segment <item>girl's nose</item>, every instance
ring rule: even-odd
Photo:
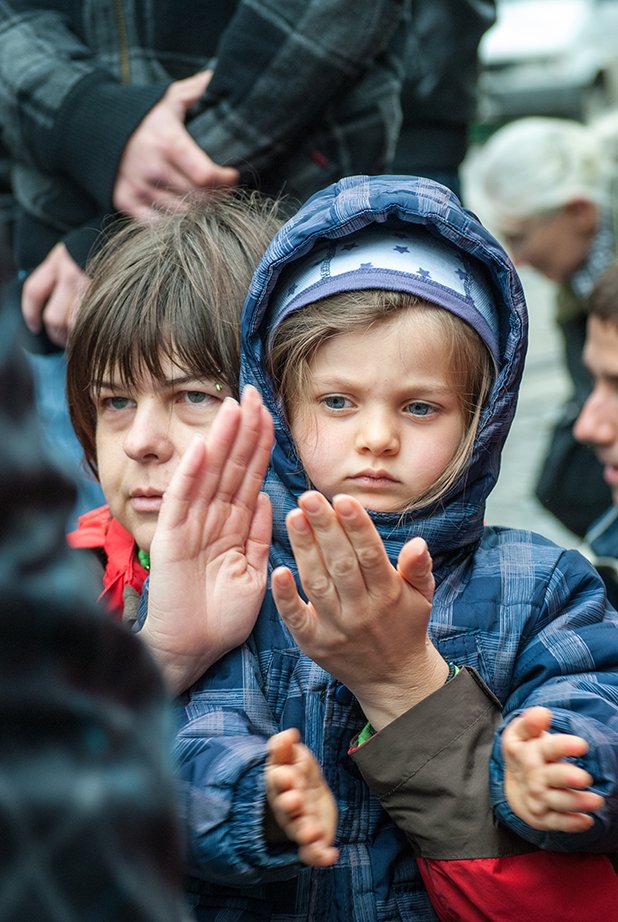
[[[357,451],[366,451],[374,455],[393,454],[398,453],[400,441],[399,427],[391,415],[383,410],[377,408],[373,411],[364,413],[359,419],[356,441]]]
[[[170,415],[154,403],[146,402],[138,404],[130,427],[125,437],[124,448],[125,454],[133,460],[142,461],[150,460],[159,461],[168,461],[173,452],[173,445],[170,436]]]

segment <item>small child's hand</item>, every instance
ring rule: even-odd
[[[268,743],[268,757],[266,765],[266,785],[267,799],[273,818],[289,840],[298,844],[299,859],[305,864],[316,867],[326,867],[337,862],[339,852],[333,845],[337,823],[337,807],[333,796],[323,777],[319,764],[308,748],[299,742],[300,735],[297,729],[289,729],[272,736]]]
[[[551,710],[536,706],[528,709],[510,723],[502,735],[502,751],[505,763],[505,791],[508,802],[514,813],[535,829],[551,831],[578,832],[587,830],[594,822],[589,813],[600,809],[604,803],[604,797],[587,790],[594,780],[589,773],[564,759],[585,755],[589,746],[583,738],[572,735],[548,732],[551,725]]]
[[[277,610],[302,651],[348,688],[357,699],[367,720],[378,731],[442,686],[448,674],[448,666],[429,639],[427,631],[432,608],[434,585],[431,556],[425,540],[416,536],[402,547],[396,569],[391,563],[382,540],[367,511],[356,498],[341,494],[330,501],[317,491],[309,491],[298,498],[298,507],[289,513],[285,522],[307,602],[300,595],[290,568],[278,567],[272,572],[271,585]]]

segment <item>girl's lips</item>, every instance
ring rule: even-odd
[[[350,478],[354,483],[361,485],[365,488],[370,489],[382,489],[391,487],[399,482],[386,473],[374,474],[363,472]]]

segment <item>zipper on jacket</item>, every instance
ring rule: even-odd
[[[122,4],[122,0],[114,0],[114,8],[118,35],[119,55],[120,79],[123,84],[128,84],[130,80],[130,71],[129,52],[126,25]]]

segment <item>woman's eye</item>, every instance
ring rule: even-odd
[[[102,402],[104,407],[109,409],[118,411],[125,409],[133,403],[128,397],[120,396],[115,395],[103,398]]]
[[[431,405],[422,401],[413,401],[407,405],[406,410],[412,415],[418,417],[425,417],[435,413],[435,408]]]
[[[345,409],[351,406],[350,400],[342,395],[330,395],[323,398],[322,401],[325,406],[330,409],[337,410]]]
[[[205,391],[195,390],[190,390],[183,392],[184,399],[189,403],[193,405],[200,405],[216,403],[220,402],[224,398],[222,397],[216,396]]]
[[[190,403],[197,404],[203,403],[207,399],[213,399],[209,397],[211,396],[199,391],[186,391],[186,398]]]

